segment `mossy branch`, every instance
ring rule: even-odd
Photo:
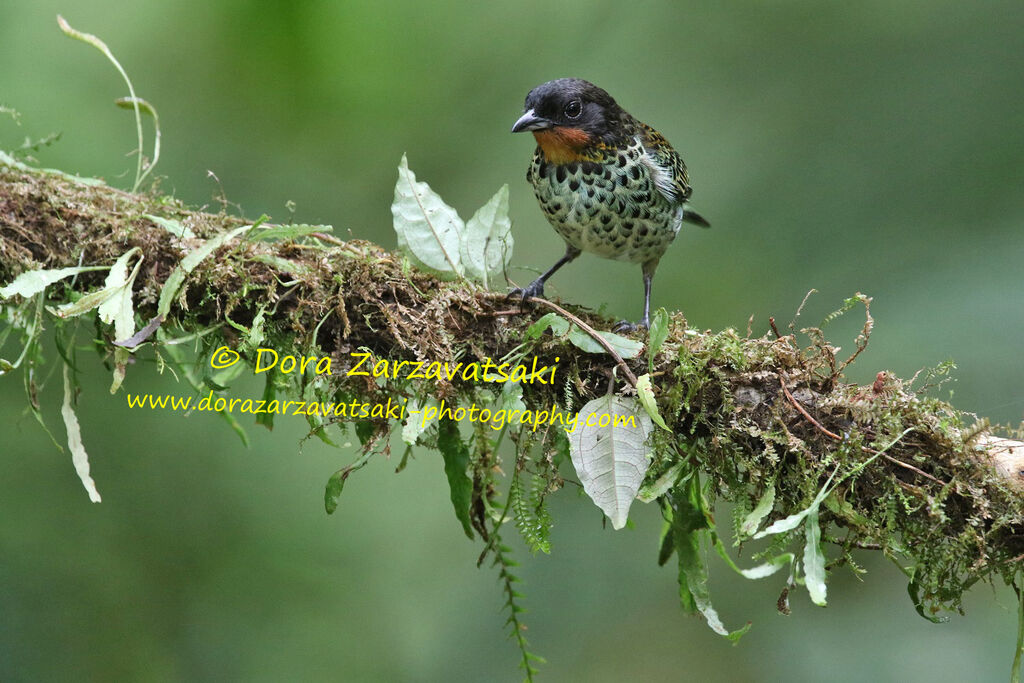
[[[810,342],[801,346],[797,334],[742,335],[731,329],[716,333],[693,330],[678,312],[671,316],[667,337],[655,356],[624,361],[637,375],[649,372],[657,388],[657,406],[670,430],[658,430],[649,482],[694,464],[709,498],[736,504],[738,541],[751,538],[740,521],[757,506],[755,523],[778,521],[809,505],[829,481],[833,487],[819,513],[825,540],[839,547],[827,568],[849,562],[852,549],[880,549],[906,570],[917,609],[959,608],[961,593],[974,582],[999,575],[1011,584],[1024,553],[1024,443],[992,437],[987,424],[915,389],[912,382],[882,372],[871,386],[848,384],[841,373],[866,344],[872,327],[869,315],[855,354],[842,363],[818,328],[803,330]],[[253,362],[256,344],[250,333],[259,326],[262,345],[302,356],[330,356],[334,372],[318,393],[376,403],[396,394],[454,402],[476,396],[479,386],[443,378],[425,383],[346,376],[359,349],[385,360],[480,361],[528,351],[545,365],[558,364],[558,382],[524,384],[523,402],[534,408],[559,406],[568,411],[605,392],[618,364],[606,353],[588,353],[559,336],[543,335],[523,349],[525,332],[536,315],[468,282],[443,282],[410,266],[403,258],[364,240],[341,241],[313,231],[300,240],[266,241],[248,235],[229,241],[191,271],[163,321],[156,315],[164,284],[185,255],[210,238],[247,224],[235,216],[195,211],[159,194],[131,194],[55,172],[0,162],[0,285],[29,270],[110,265],[131,249],[139,249],[145,259],[132,287],[136,317],[178,334],[208,332],[204,348],[227,344]],[[499,470],[495,446],[473,449],[470,511],[462,521],[487,538],[489,515],[500,509],[491,477]],[[552,430],[509,434],[519,449],[541,450],[527,468],[553,491],[561,484],[557,454],[565,437]],[[102,285],[103,273],[87,272],[47,289],[48,304],[70,302]],[[364,443],[387,433],[393,425],[376,418],[356,425]],[[113,329],[98,325],[98,349],[114,363],[117,349]],[[561,304],[593,329],[610,329],[611,321],[579,307]],[[186,229],[176,236],[160,222],[171,221]],[[619,392],[632,393],[633,387],[619,380]],[[781,540],[754,557],[778,551]],[[305,378],[295,391],[310,390]]]

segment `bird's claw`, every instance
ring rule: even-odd
[[[645,330],[649,328],[648,320],[641,320],[636,323],[632,323],[626,320],[621,320],[613,326],[611,331],[614,333],[631,333],[636,331],[639,329]]]
[[[532,298],[544,296],[544,282],[541,280],[536,280],[524,288],[513,288],[506,298],[511,299],[518,297],[524,303]]]

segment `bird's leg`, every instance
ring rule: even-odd
[[[642,269],[644,288],[644,305],[642,318],[635,324],[625,320],[619,322],[613,328],[613,332],[632,332],[638,329],[649,329],[650,295],[654,272],[658,264],[657,260],[644,263]]]
[[[544,285],[547,279],[551,276],[564,265],[575,259],[582,252],[577,248],[567,244],[566,252],[554,265],[541,275],[525,288],[513,288],[508,297],[521,296],[523,302],[533,297],[542,297],[544,293]]]

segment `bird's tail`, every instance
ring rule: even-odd
[[[682,219],[687,222],[705,228],[710,228],[711,224],[702,216],[688,207],[684,207]]]

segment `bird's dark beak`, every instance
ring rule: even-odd
[[[513,133],[525,131],[533,131],[547,129],[553,127],[554,123],[543,117],[536,115],[533,109],[530,109],[517,120],[512,129]]]

